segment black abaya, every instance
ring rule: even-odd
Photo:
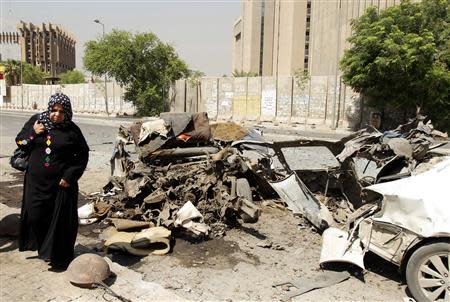
[[[71,121],[65,128],[47,130],[41,134],[35,134],[33,126],[39,115],[35,115],[30,118],[16,138],[16,142],[21,148],[30,152],[29,162],[24,181],[24,189],[21,216],[21,226],[19,240],[19,250],[38,250],[39,258],[49,260],[53,266],[66,267],[73,258],[74,248],[78,226],[77,204],[78,196],[78,186],[77,182],[85,170],[88,160],[88,146],[79,128]],[[66,189],[58,185],[62,178],[71,185]]]

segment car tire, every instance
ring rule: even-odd
[[[245,178],[238,178],[236,182],[236,195],[244,198],[251,202],[253,202],[252,193],[248,180]]]
[[[444,299],[450,297],[450,280],[449,271],[450,243],[446,242],[439,242],[426,245],[419,248],[414,252],[408,261],[406,269],[406,279],[409,290],[414,298],[418,301],[444,301]]]

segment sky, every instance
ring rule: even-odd
[[[0,26],[0,31],[16,31],[16,27],[20,20],[33,23],[37,25],[41,23],[53,23],[61,25],[76,38],[76,68],[83,70],[82,59],[85,41],[101,38],[102,32],[102,26],[92,21],[98,19],[105,24],[106,33],[113,29],[118,29],[136,32],[154,32],[161,40],[172,44],[182,59],[189,65],[190,69],[199,70],[210,76],[230,75],[232,66],[232,25],[241,13],[241,5],[240,0],[203,1],[199,0],[195,1],[181,0],[176,1],[166,0],[153,1],[149,0],[111,1],[74,0],[70,1],[56,0],[39,1],[35,0],[0,0],[1,15]],[[4,59],[17,55],[18,47],[2,45],[2,55]]]

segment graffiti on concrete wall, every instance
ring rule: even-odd
[[[321,124],[329,126],[351,127],[357,123],[360,98],[358,94],[342,84],[340,80],[336,81],[335,77],[319,76],[312,76],[303,88],[297,88],[293,77],[264,77],[232,78],[226,77],[218,78],[208,77],[200,80],[201,92],[198,96],[199,110],[206,110],[211,119],[218,120],[225,120],[274,121],[282,123],[290,123]],[[179,80],[174,84],[175,90],[183,90],[187,81]],[[185,98],[177,101],[188,103],[193,101]],[[181,91],[175,94],[183,95]]]
[[[121,113],[133,114],[135,110],[131,102],[126,102],[123,97],[124,93],[124,88],[114,83],[107,83],[106,92],[106,100],[105,99],[105,87],[103,83],[88,83],[84,84],[48,85],[37,85],[25,84],[22,86],[11,86],[11,99],[6,105],[7,107],[21,109],[37,109],[42,110],[47,107],[49,97],[56,92],[61,92],[67,94],[71,100],[72,107],[75,112],[94,113],[106,113],[106,101],[107,100],[109,113],[116,114],[123,114]]]

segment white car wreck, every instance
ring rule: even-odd
[[[365,253],[369,250],[398,266],[405,275],[408,287],[414,298],[418,301],[450,301],[450,189],[450,157],[447,157],[427,171],[413,176],[394,181],[377,184],[365,188],[365,200],[369,202],[355,212],[346,229],[328,228],[323,235],[323,243],[320,264],[330,262],[349,262],[364,268],[363,259]]]

